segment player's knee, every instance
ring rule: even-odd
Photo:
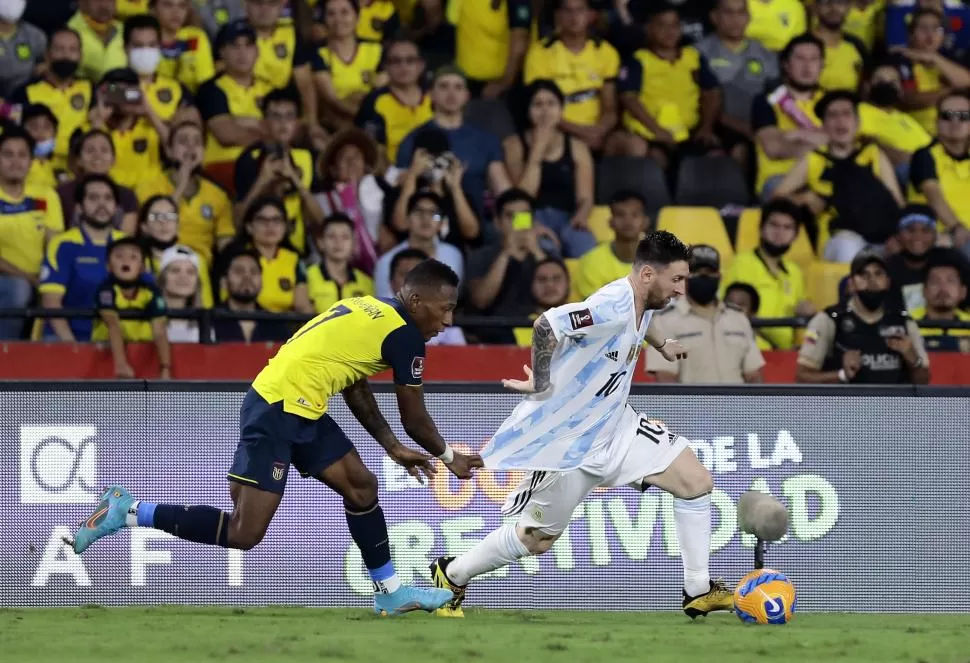
[[[365,508],[375,503],[378,498],[378,478],[371,472],[365,468],[350,476],[348,484],[343,495],[344,499],[348,506],[360,508]]]
[[[531,555],[540,555],[549,551],[562,533],[549,533],[533,527],[525,527],[517,526],[516,531],[522,543]]]
[[[230,548],[242,550],[250,550],[261,542],[265,534],[265,530],[244,527],[238,520],[230,521],[227,541]]]

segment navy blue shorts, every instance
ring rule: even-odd
[[[270,404],[251,388],[244,398],[240,414],[240,439],[227,478],[243,485],[248,485],[279,494],[284,493],[289,468],[291,464],[304,476],[319,476],[323,470],[338,461],[354,448],[352,443],[329,415],[325,414],[318,420],[310,420],[284,411],[282,402]]]

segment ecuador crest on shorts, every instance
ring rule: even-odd
[[[286,464],[281,462],[274,462],[273,466],[272,475],[273,480],[277,481],[281,481],[285,475]]]

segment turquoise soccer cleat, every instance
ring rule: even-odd
[[[129,508],[135,500],[123,486],[116,485],[107,487],[100,497],[99,504],[94,512],[80,527],[76,533],[73,541],[64,541],[73,547],[75,553],[80,554],[96,541],[103,537],[114,533],[124,528]]]
[[[427,589],[402,586],[395,592],[388,594],[375,594],[374,609],[375,613],[382,616],[395,616],[417,610],[432,612],[445,605],[453,598],[453,594],[450,590],[434,588]]]

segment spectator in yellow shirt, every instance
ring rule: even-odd
[[[319,262],[310,266],[307,270],[307,284],[310,298],[317,313],[321,313],[329,309],[333,304],[342,299],[374,294],[374,283],[368,275],[361,271],[352,267],[351,262],[354,255],[354,223],[348,216],[342,213],[337,213],[327,218],[324,222],[321,230],[314,238],[317,251],[320,256]]]
[[[39,282],[39,274],[47,241],[55,234],[65,230],[59,199],[53,189],[32,184],[27,181],[31,165],[34,143],[29,134],[19,127],[10,126],[0,136],[0,308],[24,308],[33,296],[33,289]],[[15,318],[0,320],[0,340],[19,339],[24,320]]]
[[[77,132],[70,142],[70,162],[75,179],[60,183],[57,189],[67,227],[76,226],[76,183],[88,175],[108,175],[113,170],[116,160],[114,145],[110,134],[96,129],[83,133]],[[137,228],[138,200],[133,190],[116,184],[117,209],[113,225],[127,235],[134,235]]]
[[[747,283],[757,290],[760,301],[759,315],[766,318],[781,318],[797,316],[807,317],[815,313],[815,307],[805,299],[805,282],[799,265],[783,259],[798,234],[802,212],[798,206],[786,199],[777,199],[764,205],[761,212],[760,242],[757,248],[737,255],[734,261],[722,278],[722,295],[728,284]],[[794,345],[794,331],[791,327],[761,328],[762,335],[777,349],[791,349]]]
[[[650,220],[646,212],[646,199],[640,194],[631,190],[621,190],[613,194],[609,204],[611,213],[610,226],[614,233],[614,240],[602,243],[580,258],[576,289],[581,297],[586,298],[605,285],[628,274],[632,268],[637,246],[643,234],[648,230]]]
[[[215,69],[211,45],[208,36],[203,29],[189,23],[192,11],[190,0],[151,0],[150,6],[160,25],[161,31],[161,50],[162,58],[158,70],[159,74],[173,78],[186,87],[192,94],[196,93],[200,85],[215,75]]]
[[[156,115],[164,121],[172,123],[191,118],[201,124],[201,117],[191,104],[192,100],[189,92],[179,81],[157,72],[162,59],[161,45],[161,28],[157,19],[150,15],[140,15],[128,19],[124,25],[124,40],[129,66],[139,77],[141,91],[145,95],[147,102]]]
[[[457,10],[456,27],[456,44],[457,52],[455,64],[466,74],[472,95],[487,98],[497,98],[510,89],[520,77],[529,45],[531,28],[533,23],[531,0],[472,0],[459,2]]]
[[[847,89],[856,92],[860,83],[867,54],[865,47],[859,39],[845,32],[844,28],[849,9],[850,0],[814,0],[814,12],[817,18],[817,24],[813,32],[825,45],[824,66],[819,79],[819,86],[825,90]]]
[[[560,124],[561,129],[585,142],[592,150],[602,149],[606,137],[618,121],[616,81],[619,74],[620,60],[616,49],[609,43],[592,35],[590,30],[594,14],[590,9],[588,0],[558,0],[556,14],[557,34],[531,45],[525,61],[524,82],[528,84],[538,79],[554,80],[565,96],[565,106]]]
[[[782,50],[791,39],[806,32],[807,25],[805,4],[800,0],[748,0],[748,7],[751,19],[746,32],[746,37],[760,41],[767,49],[778,52]]]
[[[877,41],[883,38],[885,30],[885,16],[886,0],[850,0],[849,9],[844,26],[845,33],[855,37],[861,41],[868,53],[872,53]]]
[[[77,32],[80,37],[82,46],[82,56],[78,73],[79,77],[95,81],[100,80],[108,71],[125,66],[127,61],[123,43],[122,26],[116,19],[116,0],[79,0],[77,13],[68,21],[67,26]]]
[[[930,261],[925,273],[923,288],[926,306],[915,309],[911,314],[912,318],[921,324],[920,333],[929,351],[958,351],[966,353],[970,352],[970,329],[956,329],[946,330],[925,326],[928,322],[939,321],[954,322],[959,321],[970,322],[970,314],[960,308],[966,302],[968,291],[966,280],[965,265],[956,260],[943,258],[941,253],[941,257]]]
[[[48,187],[55,188],[59,185],[60,177],[65,176],[63,172],[59,173],[55,171],[53,157],[56,141],[58,120],[49,107],[42,104],[33,104],[24,108],[21,118],[21,125],[31,136],[35,141],[34,157],[28,179],[31,183]]]

